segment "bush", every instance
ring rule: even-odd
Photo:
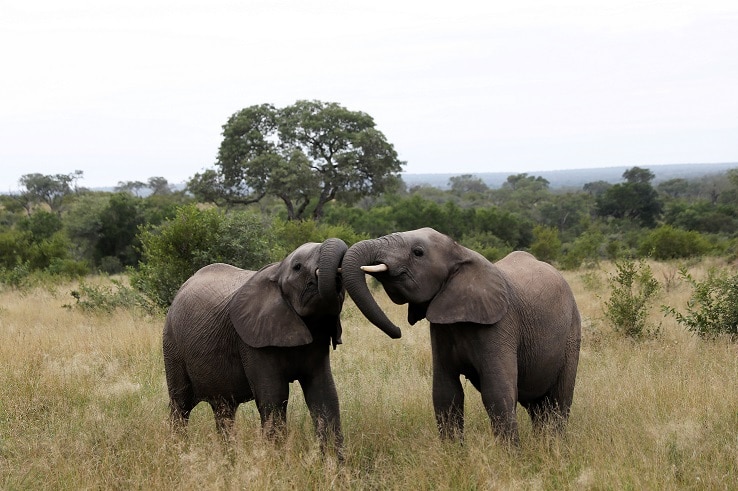
[[[681,278],[691,285],[693,289],[691,297],[686,306],[687,314],[682,314],[672,307],[662,306],[664,312],[675,316],[677,322],[693,333],[705,338],[714,338],[720,335],[727,335],[734,341],[738,336],[738,275],[729,275],[726,271],[713,268],[709,270],[707,278],[701,282],[694,279],[683,267],[679,272]]]
[[[321,223],[311,220],[299,221],[295,220],[291,221],[276,219],[273,225],[273,234],[277,245],[272,252],[272,261],[280,261],[288,254],[301,245],[308,242],[322,242],[329,238],[341,238],[349,247],[355,243],[370,238],[365,234],[358,234],[348,225],[333,225]]]
[[[137,271],[131,271],[131,284],[161,307],[168,307],[182,283],[203,266],[218,262],[228,263],[246,269],[257,269],[270,262],[275,244],[270,223],[264,223],[261,218],[251,213],[241,212],[224,213],[217,209],[200,209],[193,204],[178,208],[175,218],[157,227],[142,230],[139,235],[142,246],[142,260]]]
[[[649,232],[639,244],[639,253],[644,256],[650,256],[658,260],[663,260],[684,258],[703,255],[708,252],[711,248],[709,241],[702,236],[699,232],[685,230],[673,227],[669,225],[664,225]]]
[[[589,267],[599,265],[600,253],[600,249],[605,239],[603,234],[598,231],[586,231],[573,241],[566,250],[564,255],[560,262],[561,268],[571,270],[579,268],[584,263]]]
[[[85,283],[80,283],[78,289],[70,292],[71,296],[75,298],[76,302],[74,305],[64,305],[64,307],[69,308],[75,307],[87,312],[102,313],[110,313],[120,308],[124,309],[137,308],[141,309],[147,313],[153,313],[158,309],[147,298],[140,293],[116,280],[110,280],[112,285],[89,285]]]
[[[86,276],[90,271],[86,262],[70,259],[53,258],[47,270],[50,274],[70,278],[78,278]]]
[[[650,268],[643,260],[635,261],[627,259],[615,264],[617,274],[610,276],[611,294],[610,299],[605,302],[604,315],[611,323],[616,331],[630,338],[639,339],[643,337],[656,337],[660,330],[660,325],[652,329],[647,322],[647,316],[650,310],[649,305],[660,289],[660,285],[654,277]]]
[[[558,235],[558,229],[551,227],[542,226],[538,225],[533,230],[534,240],[530,248],[530,252],[539,260],[551,263],[557,259],[561,251],[561,242]]]
[[[480,232],[464,235],[460,242],[464,246],[481,254],[491,262],[497,261],[512,252],[512,248],[505,244],[500,238],[489,232]]]

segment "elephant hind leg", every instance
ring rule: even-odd
[[[167,373],[168,388],[170,399],[169,405],[170,411],[170,422],[175,429],[182,430],[186,427],[192,410],[197,403],[192,385],[187,377],[175,380]]]
[[[559,432],[563,431],[569,416],[572,403],[579,355],[579,340],[578,336],[571,335],[569,342],[568,354],[565,364],[560,373],[558,379],[552,388],[540,398],[531,402],[525,406],[531,417],[534,427],[538,428],[545,427],[550,427]]]
[[[220,399],[208,401],[214,413],[216,428],[218,432],[224,439],[228,439],[232,436],[234,423],[235,419],[235,415],[238,405],[235,401],[220,398]]]
[[[194,397],[191,393],[185,394],[180,393],[176,396],[172,396],[170,390],[170,400],[169,404],[170,410],[170,424],[178,431],[184,430],[188,423],[190,414],[195,405]]]
[[[539,431],[547,429],[552,429],[557,432],[562,432],[568,419],[569,407],[562,407],[559,402],[547,395],[538,399],[522,404],[526,409],[530,416],[534,430]]]

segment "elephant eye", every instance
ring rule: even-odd
[[[300,263],[296,263],[293,267],[293,270],[297,272],[301,270],[302,265]]]
[[[418,257],[422,257],[424,254],[424,252],[422,248],[421,247],[417,247],[413,249],[413,252],[414,256]]]

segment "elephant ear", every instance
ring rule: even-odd
[[[450,324],[462,322],[467,322],[490,325],[499,322],[507,312],[509,305],[509,296],[510,290],[507,280],[497,267],[480,256],[477,260],[462,262],[429,305],[426,314],[427,319],[434,324]]]
[[[273,264],[263,268],[257,272],[242,286],[238,289],[231,300],[228,308],[230,319],[237,333],[247,345],[257,348],[270,346],[275,347],[292,347],[304,345],[311,343],[313,339],[308,328],[301,318],[283,296],[278,284],[277,274],[278,264]]]

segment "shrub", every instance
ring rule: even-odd
[[[604,314],[616,331],[630,338],[639,339],[643,337],[654,337],[658,335],[661,326],[651,328],[646,321],[650,308],[650,303],[658,292],[660,287],[649,266],[641,259],[637,262],[628,259],[615,263],[616,273],[610,277],[611,296],[605,303]]]
[[[460,242],[464,246],[481,254],[492,263],[512,252],[512,248],[505,244],[503,240],[499,238],[490,232],[476,232],[478,233],[467,234],[463,236]]]
[[[684,258],[703,255],[708,252],[711,248],[710,242],[698,232],[694,231],[689,231],[677,228],[670,225],[664,225],[649,232],[639,244],[639,253],[645,256],[649,255],[655,259],[662,260]]]
[[[246,269],[257,269],[270,262],[274,241],[270,223],[264,223],[261,218],[251,213],[241,212],[224,213],[217,209],[200,209],[193,204],[178,208],[175,218],[156,227],[142,230],[139,235],[142,246],[142,260],[137,271],[131,271],[131,284],[161,307],[168,307],[182,283],[203,266],[218,262],[228,263]]]
[[[686,307],[686,315],[679,312],[673,307],[663,306],[662,310],[667,314],[674,315],[678,323],[682,325],[693,333],[705,338],[714,338],[720,335],[727,335],[734,341],[738,336],[738,275],[729,275],[727,271],[714,268],[709,269],[707,278],[703,281],[697,281],[683,267],[679,272],[681,278],[691,285],[693,291]]]
[[[139,292],[123,284],[119,281],[110,279],[112,285],[91,285],[84,283],[80,283],[78,289],[70,292],[71,296],[75,298],[76,302],[74,305],[64,305],[64,307],[69,308],[75,307],[87,312],[102,313],[111,313],[119,308],[126,309],[135,308],[139,308],[148,313],[153,313],[158,309],[148,299]]]
[[[90,272],[86,262],[70,259],[53,258],[47,270],[50,274],[70,278],[77,278],[85,276]]]
[[[307,242],[322,242],[331,237],[341,238],[349,247],[355,243],[370,238],[365,234],[358,234],[349,225],[333,225],[317,222],[313,220],[291,221],[276,219],[273,225],[273,234],[277,245],[272,252],[272,261],[279,261],[299,246]]]
[[[530,252],[538,259],[549,263],[557,259],[561,250],[561,242],[558,236],[558,229],[551,227],[542,226],[538,225],[533,230],[534,240],[530,248]]]
[[[569,246],[560,262],[561,268],[571,270],[579,267],[584,263],[588,266],[596,266],[599,262],[600,256],[599,251],[604,241],[604,235],[598,231],[585,231]]]

